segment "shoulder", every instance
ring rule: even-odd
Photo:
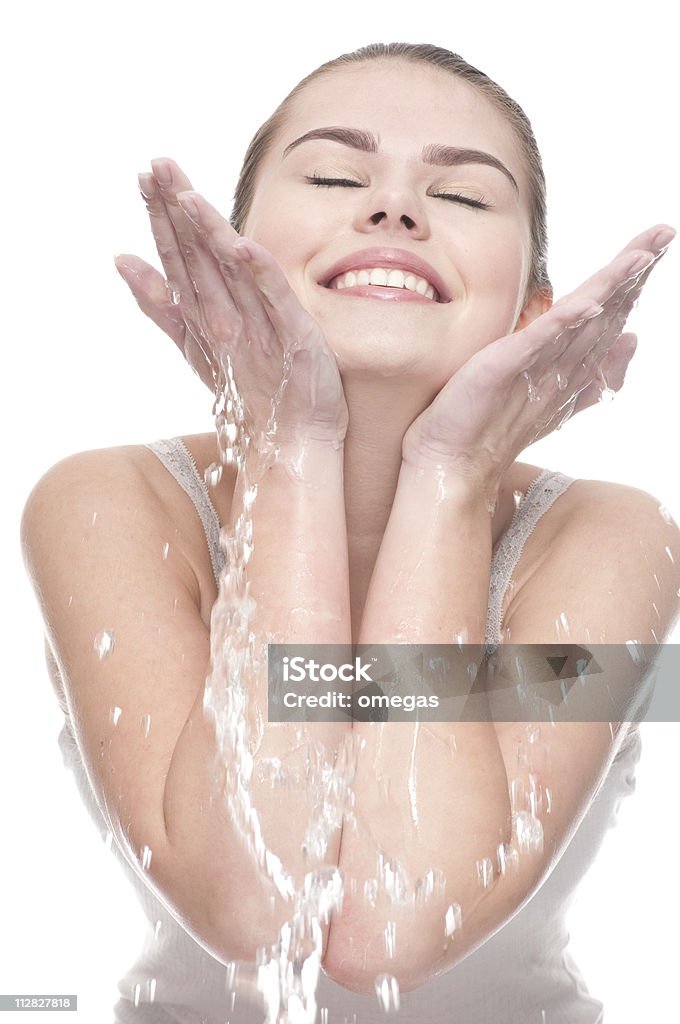
[[[582,629],[589,628],[592,641],[620,642],[636,637],[661,643],[678,618],[678,590],[680,586],[680,528],[658,497],[634,486],[601,480],[575,479],[539,522],[527,545],[519,584],[508,607],[506,624],[522,635],[529,620],[542,623],[546,638],[556,639],[554,622],[571,605],[574,620],[580,620]],[[574,642],[583,642],[586,637],[574,637]]]
[[[44,574],[51,559],[47,538],[79,538],[84,545],[89,539],[112,546],[133,535],[140,545],[159,545],[159,556],[166,542],[175,550],[174,568],[195,597],[196,603],[209,609],[214,599],[214,578],[202,526],[190,499],[156,456],[142,444],[77,452],[67,456],[48,469],[36,482],[26,500],[21,521],[22,548],[30,575]]]

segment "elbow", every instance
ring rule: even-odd
[[[388,956],[384,930],[367,932],[366,929],[343,927],[342,917],[331,922],[329,937],[322,963],[324,971],[334,982],[358,994],[376,996],[376,980],[384,974],[395,979],[400,993],[408,992],[420,987],[458,962],[465,955],[453,956],[453,938],[447,939],[443,927],[436,928],[435,922],[404,921],[396,926],[394,947]],[[367,928],[372,924],[366,919]]]

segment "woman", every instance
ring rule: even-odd
[[[678,528],[659,514],[657,499],[634,488],[566,477],[517,460],[524,448],[597,400],[604,386],[620,389],[636,340],[621,331],[631,307],[674,232],[660,225],[635,238],[608,266],[554,306],[545,266],[544,190],[540,161],[526,117],[497,86],[446,50],[405,46],[369,48],[325,66],[302,83],[256,136],[244,163],[231,227],[168,159],[139,179],[166,276],[130,256],[117,264],[143,310],[170,335],[221,402],[218,434],[73,456],[54,467],[35,485],[23,517],[25,551],[47,623],[53,680],[68,719],[62,746],[103,833],[110,829],[153,926],[143,954],[122,982],[117,1021],[262,1019],[227,963],[259,960],[258,986],[274,1019],[281,973],[288,985],[290,1019],[314,1019],[315,955],[325,970],[316,999],[324,1020],[373,1019],[379,999],[412,1020],[593,1022],[602,1018],[566,950],[564,906],[595,853],[639,754],[636,727],[584,720],[537,727],[511,722],[269,725],[262,657],[248,676],[248,739],[240,747],[217,713],[242,680],[215,669],[223,647],[245,651],[252,630],[262,656],[266,640],[312,644],[417,643],[662,643],[678,615]],[[306,930],[302,882],[322,865],[339,867],[344,883],[342,910]],[[238,533],[219,597],[217,523]],[[325,798],[325,780],[337,781],[338,750],[348,755],[353,794]],[[319,820],[319,805],[328,818],[321,842],[310,850],[308,822]],[[252,515],[252,547],[239,515]],[[621,723],[636,692],[621,702]],[[210,478],[212,505],[200,481]]]

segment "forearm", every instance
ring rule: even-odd
[[[402,462],[396,494],[373,573],[361,624],[359,643],[408,643],[431,644],[462,642],[472,644],[484,643],[492,547],[491,516],[481,493],[435,466],[415,467]]]
[[[350,726],[346,723],[308,725],[267,723],[266,640],[282,643],[341,643],[350,641],[350,615],[342,468],[343,451],[328,446],[308,449],[293,473],[277,462],[261,478],[253,509],[253,550],[245,572],[256,607],[251,625],[261,657],[259,666],[240,682],[248,691],[249,752],[254,758],[250,796],[258,815],[264,840],[299,888],[305,873],[315,866],[300,852],[317,793],[304,777],[310,742],[323,744],[328,762]],[[225,767],[234,775],[233,754],[218,754],[214,726],[204,710],[204,690],[202,686],[172,756],[166,784],[164,805],[170,846],[177,849],[177,862],[204,880],[200,912],[205,935],[218,955],[253,959],[257,946],[274,942],[282,922],[292,914],[292,905],[280,898],[249,852],[227,808]],[[302,781],[280,785],[270,782],[266,768],[279,763],[283,772],[298,773]],[[208,683],[218,699],[232,682],[214,673]],[[238,481],[233,504],[232,527],[240,513],[243,481]],[[331,835],[326,861],[338,859],[339,833]],[[213,613],[213,633],[220,618]]]
[[[373,911],[359,898],[347,901],[346,914],[332,925],[328,966],[334,976],[351,986],[369,988],[371,975],[383,970],[396,975],[403,988],[411,988],[466,955],[466,943],[473,935],[468,919],[485,894],[478,875],[498,870],[497,846],[511,840],[511,818],[505,766],[493,724],[468,722],[461,726],[451,723],[354,723],[365,742],[356,785],[356,814],[361,829],[343,834],[340,868],[357,878],[359,895],[366,881],[375,878],[378,854],[397,859],[412,885],[434,867],[445,875],[445,889],[414,911],[402,912],[383,896]],[[453,643],[458,635],[467,643],[480,644],[484,641],[491,557],[491,517],[483,499],[458,480],[446,480],[433,469],[419,473],[404,465],[370,586],[361,627],[360,643]],[[446,913],[454,903],[461,907],[464,931],[446,943]],[[397,923],[395,956],[387,958],[384,933],[389,921]],[[360,951],[349,942],[352,932],[366,937]]]

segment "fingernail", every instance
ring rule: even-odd
[[[670,243],[676,237],[676,232],[671,226],[664,226],[654,237],[653,242],[654,246],[664,252]]]
[[[168,164],[161,160],[152,160],[151,165],[153,170],[153,174],[156,180],[161,187],[166,187],[172,184],[172,175],[171,170]]]
[[[148,200],[153,198],[156,194],[154,176],[147,172],[138,174],[139,189],[143,197]]]
[[[186,214],[194,223],[198,223],[200,218],[200,214],[198,206],[191,192],[182,192],[177,195],[177,201]]]

